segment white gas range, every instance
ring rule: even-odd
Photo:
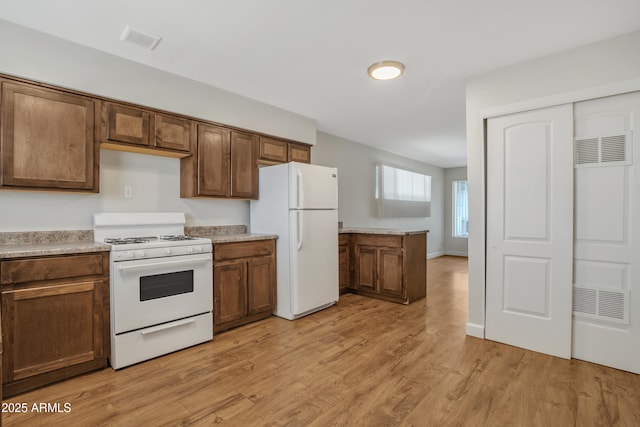
[[[110,280],[111,366],[117,369],[190,346],[211,340],[213,332],[212,310],[213,306],[212,247],[210,239],[184,236],[185,217],[183,213],[96,213],[94,217],[94,239],[99,242],[111,244]]]

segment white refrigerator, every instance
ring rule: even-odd
[[[339,294],[338,273],[338,250],[337,169],[302,163],[291,162],[286,164],[264,167],[259,169],[260,199],[251,201],[250,212],[251,232],[277,234],[277,299],[274,315],[292,320],[325,308],[337,302]]]

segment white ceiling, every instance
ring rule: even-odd
[[[472,75],[634,31],[640,30],[640,0],[407,0],[234,0],[0,0],[0,18],[214,86],[315,119],[319,130],[443,167],[466,165],[465,118],[465,80]],[[405,74],[397,81],[373,82],[366,74],[369,64],[388,59],[401,61],[406,65]],[[119,37],[126,25],[162,37],[162,41],[154,51],[120,41]]]

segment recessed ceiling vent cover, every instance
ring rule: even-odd
[[[575,167],[594,166],[603,166],[624,165],[631,164],[632,160],[631,153],[632,132],[627,132],[623,134],[608,136],[585,138],[575,138]]]
[[[127,25],[124,30],[120,38],[122,41],[126,41],[152,50],[158,45],[161,40],[161,37],[156,36],[134,29]]]

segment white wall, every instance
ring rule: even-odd
[[[452,237],[453,209],[453,202],[452,198],[453,194],[453,181],[458,180],[463,180],[467,179],[467,167],[460,167],[458,168],[449,168],[444,170],[444,191],[445,195],[444,206],[444,216],[445,220],[444,237],[444,251],[446,255],[467,256],[468,252],[468,238]]]
[[[320,165],[338,167],[339,201],[339,219],[346,227],[421,228],[429,229],[427,249],[429,258],[444,254],[443,232],[444,226],[444,169],[423,163],[325,133],[318,132],[316,145],[312,149],[312,163]],[[375,166],[378,161],[382,161],[432,176],[432,194],[431,217],[427,218],[381,218],[376,216],[375,193]]]
[[[484,336],[485,276],[485,164],[484,118],[489,116],[610,95],[633,90],[640,90],[640,56],[637,51],[640,44],[640,31],[557,54],[514,65],[479,76],[468,81],[466,94],[467,126],[467,148],[470,215],[469,258],[469,300],[467,333],[476,336]]]
[[[316,128],[314,120],[209,86],[47,35],[5,21],[0,19],[0,72],[82,91],[249,129],[313,144],[316,137]],[[142,155],[101,150],[101,194],[85,195],[67,193],[27,192],[0,190],[0,231],[72,229],[92,229],[92,213],[102,211],[142,211],[175,210],[187,212],[189,224],[249,224],[248,201],[179,199],[179,160],[147,155]],[[134,198],[129,201],[121,198],[124,183],[133,186]]]

